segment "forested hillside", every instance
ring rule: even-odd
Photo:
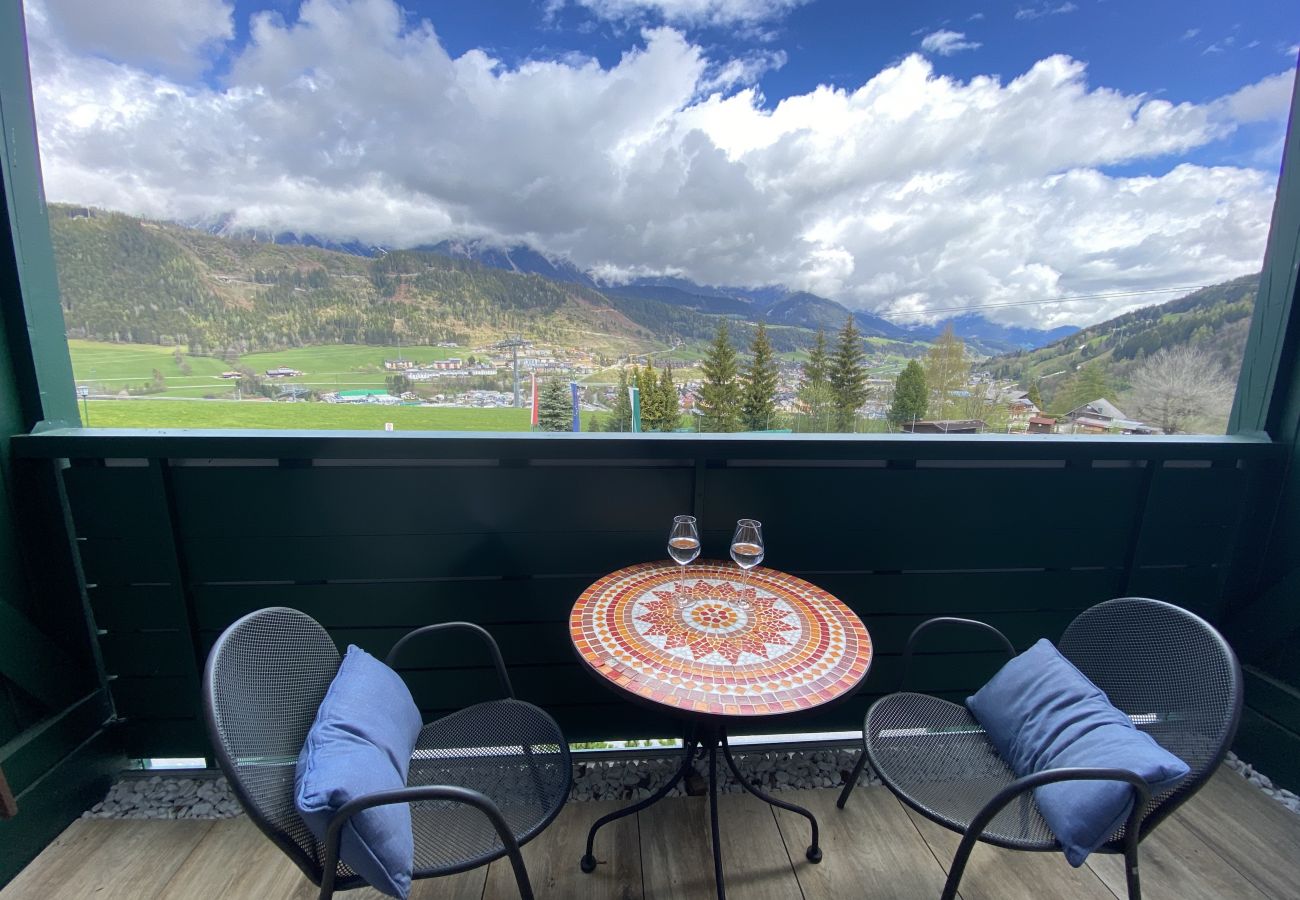
[[[476,340],[518,331],[538,340],[601,345],[601,340],[695,337],[712,333],[712,320],[695,312],[645,300],[622,303],[586,287],[492,268],[430,252],[399,251],[372,259],[328,250],[220,237],[199,231],[86,208],[51,205],[50,217],[65,317],[71,337],[141,343],[188,344],[195,353],[239,352],[330,343],[386,344]]]
[[[1130,376],[1145,359],[1160,349],[1193,346],[1204,352],[1207,362],[1235,381],[1240,367],[1259,280],[1258,273],[1207,287],[1175,300],[1121,315],[1033,351],[1022,351],[993,358],[984,365],[995,377],[1016,379],[1026,388],[1037,382],[1048,409],[1063,413],[1076,398],[1076,389],[1089,393],[1102,389],[1109,399],[1123,398],[1130,385]],[[1094,395],[1081,402],[1098,399]]]

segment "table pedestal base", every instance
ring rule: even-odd
[[[597,831],[606,824],[645,809],[664,798],[692,769],[692,764],[697,752],[707,752],[709,760],[709,801],[715,881],[719,900],[725,900],[725,888],[720,846],[717,795],[717,757],[719,747],[728,765],[743,789],[769,804],[803,816],[809,821],[811,828],[811,842],[805,854],[809,862],[820,863],[822,856],[818,841],[818,823],[811,812],[795,804],[777,799],[751,784],[740,772],[729,747],[725,726],[710,724],[685,738],[681,764],[675,774],[651,796],[628,807],[603,816],[594,823],[589,832],[585,853],[580,862],[582,871],[588,873],[595,870],[597,862],[593,854],[594,843]]]

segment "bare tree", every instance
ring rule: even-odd
[[[1235,385],[1223,372],[1213,355],[1193,344],[1159,350],[1138,367],[1131,378],[1132,394],[1138,416],[1169,434],[1185,431],[1199,420],[1227,415]]]

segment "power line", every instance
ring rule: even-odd
[[[919,311],[925,314],[1027,306],[1087,300],[1137,296],[1195,291],[1205,287],[1205,285],[1197,285],[1160,289],[1152,289],[1103,293],[1052,298],[938,308],[929,308]],[[882,319],[915,318],[918,312],[900,313],[871,313]]]

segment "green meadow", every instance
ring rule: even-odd
[[[216,401],[169,399],[131,399],[127,400],[90,400],[82,407],[89,426],[98,428],[287,429],[359,430],[385,431],[385,423],[392,423],[395,431],[527,431],[531,428],[529,411],[525,409],[487,409],[398,406],[381,407],[376,405],[272,401]]]
[[[152,396],[203,398],[233,398],[235,385],[216,376],[239,365],[259,373],[285,365],[303,372],[301,377],[285,380],[323,391],[385,387],[384,361],[398,356],[422,362],[472,354],[468,349],[425,347],[396,348],[354,345],[319,346],[245,355],[232,364],[212,357],[187,355],[182,347],[179,364],[174,353],[177,348],[134,344],[116,344],[72,339],[68,341],[76,383],[89,387],[94,396],[118,394],[149,383],[155,370],[164,376],[165,390]]]

